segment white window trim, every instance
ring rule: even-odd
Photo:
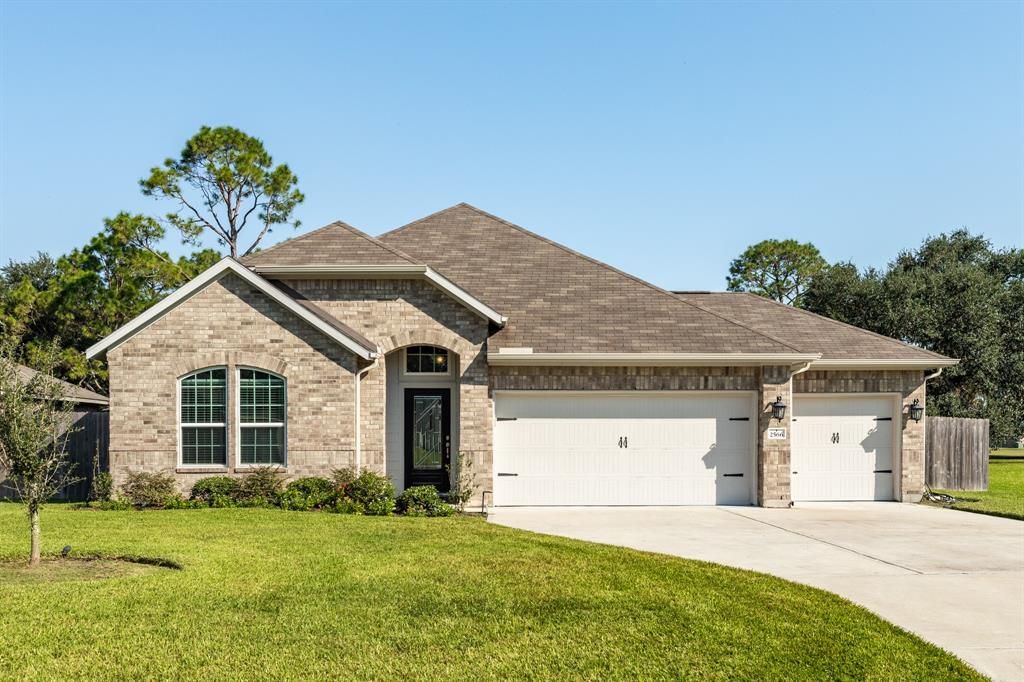
[[[181,409],[182,403],[181,392],[183,380],[201,372],[223,369],[225,373],[225,416],[229,415],[230,405],[229,397],[230,393],[228,384],[230,380],[228,367],[221,364],[197,369],[177,378],[176,383],[177,458],[177,468],[190,468],[218,470],[226,469],[229,465],[230,441],[229,431],[227,422],[215,423],[183,423],[181,417]],[[212,428],[218,427],[224,429],[225,442],[224,447],[224,462],[219,464],[189,464],[183,462],[183,428]]]
[[[413,344],[415,345],[405,347],[402,351],[402,373],[405,376],[422,377],[447,377],[451,375],[452,356],[452,352],[446,348],[430,344]],[[409,349],[415,347],[419,348],[426,347],[437,348],[443,350],[447,355],[448,360],[445,372],[436,372],[408,371],[408,362],[407,357]]]
[[[264,467],[271,467],[281,469],[287,469],[288,463],[288,378],[260,367],[240,365],[235,367],[234,378],[235,407],[233,413],[235,424],[235,440],[236,446],[234,450],[235,469],[248,469]],[[242,424],[240,414],[241,399],[240,394],[241,379],[240,374],[242,370],[251,370],[261,372],[282,379],[284,383],[284,422],[271,422],[249,423]],[[282,428],[282,463],[261,464],[257,463],[242,463],[242,448],[241,429],[246,428],[258,428],[265,427]]]

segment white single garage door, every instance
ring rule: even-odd
[[[495,504],[501,506],[532,505],[679,505],[750,504],[752,498],[754,430],[752,393],[678,393],[612,394],[591,393],[506,392],[495,394],[496,423],[494,440]]]
[[[792,500],[797,501],[815,501],[894,500],[895,449],[894,444],[894,399],[887,397],[827,397],[797,396],[794,400],[792,414]]]

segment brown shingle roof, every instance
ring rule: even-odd
[[[56,379],[62,385],[64,396],[67,400],[62,402],[102,404],[106,405],[110,403],[108,397],[62,380]],[[35,370],[23,365],[18,365],[17,370],[22,382],[28,383],[40,373]]]
[[[268,282],[283,292],[301,306],[332,327],[370,351],[377,351],[377,345],[351,327],[329,313],[281,281],[267,278]]]
[[[245,266],[268,265],[282,266],[293,265],[397,265],[420,264],[394,247],[384,244],[377,239],[341,221],[336,222],[239,259]]]
[[[507,325],[490,338],[489,349],[531,347],[535,353],[588,352],[688,352],[793,353],[799,351],[766,333],[754,330],[611,267],[466,204],[460,204],[380,236],[383,243],[419,257],[436,270],[510,318]]]
[[[765,330],[806,352],[822,353],[823,359],[873,359],[912,360],[949,359],[944,356],[853,326],[804,310],[779,303],[751,293],[729,292],[679,292],[679,297],[708,309],[717,311],[752,328]]]

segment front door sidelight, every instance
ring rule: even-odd
[[[449,474],[451,457],[450,412],[450,389],[425,389],[418,388],[405,390],[405,488],[420,485],[432,485],[442,492],[448,491],[450,484]]]

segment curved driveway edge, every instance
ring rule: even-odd
[[[785,510],[747,507],[497,508],[488,521],[516,528],[713,562],[766,573],[831,591],[863,606],[886,619],[951,652],[995,680],[1024,681],[1024,522],[920,505],[892,503],[814,503]]]

